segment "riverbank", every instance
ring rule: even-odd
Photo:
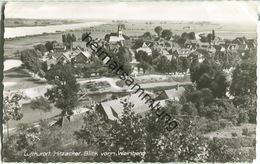
[[[44,44],[48,41],[53,41],[62,42],[62,34],[69,33],[67,32],[73,33],[77,38],[81,38],[82,33],[85,31],[92,29],[98,29],[103,28],[105,27],[105,23],[99,22],[94,23],[88,22],[88,24],[80,24],[82,25],[77,27],[75,26],[73,27],[78,28],[82,28],[80,29],[68,29],[64,31],[59,31],[62,30],[57,27],[56,26],[55,31],[49,33],[47,32],[44,33],[31,35],[14,37],[14,38],[5,39],[4,44],[4,58],[7,59],[13,58],[17,59],[16,53],[20,51],[22,51],[26,49],[30,49],[34,46],[38,44]],[[104,36],[103,32],[102,34],[102,38]],[[68,28],[70,27],[65,27]]]
[[[27,27],[44,26],[55,25],[70,24],[81,23],[84,21],[82,20],[76,20],[58,19],[31,19],[13,18],[7,18],[4,20],[5,26],[6,27],[10,27],[14,28],[21,27]]]

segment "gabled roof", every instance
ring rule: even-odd
[[[165,56],[170,62],[172,60],[173,56],[174,55],[162,55]]]
[[[174,99],[178,98],[184,93],[185,89],[184,87],[178,87],[177,89],[173,89],[165,90],[165,92],[168,98],[170,99]]]
[[[124,107],[122,103],[122,101],[124,101],[126,99],[133,104],[134,104],[134,107],[132,109],[135,113],[139,114],[147,112],[149,109],[150,111],[149,104],[150,103],[145,104],[146,100],[145,99],[141,100],[142,96],[139,97],[139,93],[135,94],[132,94],[128,96],[122,97],[118,99],[105,102],[102,102],[101,105],[103,108],[109,120],[115,120],[123,114]]]
[[[62,43],[54,43],[53,46],[54,50],[55,48],[59,48],[64,49],[65,47],[66,46]]]
[[[61,57],[63,54],[62,52],[51,52],[47,55],[49,58],[53,58],[52,57],[57,59]]]
[[[169,55],[169,52],[163,49],[161,49],[160,53],[163,55]]]
[[[46,63],[48,66],[55,65],[56,65],[58,61],[56,60],[58,59],[53,58],[55,59],[48,59],[47,58]]]
[[[197,40],[186,40],[184,44],[198,44],[201,43]]]
[[[178,54],[178,55],[183,56],[187,56],[191,53],[194,51],[192,51],[188,48],[179,48],[175,50]]]
[[[143,42],[142,47],[143,48],[149,48],[145,42]]]
[[[91,54],[87,51],[83,51],[81,52],[85,57],[90,58],[91,56]]]
[[[142,51],[146,52],[149,56],[152,52],[152,49],[148,47],[141,47],[135,50],[138,51],[136,52]]]
[[[85,49],[87,46],[86,47],[86,42],[82,41],[74,41],[73,43],[72,41],[72,46],[73,48],[77,48],[77,47]]]
[[[69,52],[64,52],[63,54],[63,58],[64,56],[66,60],[70,61],[71,59],[70,55],[71,57],[71,52],[67,51]],[[61,55],[61,57],[62,57],[62,56]]]
[[[248,47],[248,45],[246,44],[242,44],[244,45],[239,45],[238,48],[238,50],[243,51],[247,49]]]
[[[118,42],[126,39],[123,38],[125,37],[114,36],[110,36],[109,38],[109,42]]]

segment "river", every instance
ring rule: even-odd
[[[17,59],[8,59],[4,61],[4,71],[6,71],[13,68],[18,67],[22,65],[22,61]]]
[[[63,31],[73,29],[88,27],[100,25],[105,23],[103,22],[86,22],[84,23],[69,24],[59,25],[40,26],[24,27],[9,27],[5,28],[4,38],[9,38],[20,37],[29,35],[33,35],[45,33],[54,33],[57,31]]]

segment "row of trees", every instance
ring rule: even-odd
[[[175,72],[173,73],[180,72],[187,72],[190,66],[190,61],[188,58],[184,57],[180,57],[178,58],[173,55],[172,56],[171,60],[170,60],[165,56],[163,56],[160,52],[156,51],[153,51],[152,55],[148,55],[147,53],[143,51],[139,51],[139,52],[135,54],[135,59],[141,63],[137,65],[139,67],[137,68],[142,68],[144,73],[147,71],[145,70],[155,70],[162,73],[170,73]]]
[[[73,33],[72,34],[68,33],[67,34],[63,34],[62,37],[62,41],[68,48],[72,48],[71,47],[72,42],[76,41],[76,39],[77,39]]]
[[[154,31],[157,33],[158,37],[161,37],[168,40],[172,37],[173,34],[171,30],[167,29],[164,29],[160,26],[156,26],[158,27],[155,27]]]

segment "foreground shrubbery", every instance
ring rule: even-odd
[[[224,139],[214,138],[209,145],[209,161],[224,162],[230,161],[235,162],[252,162],[256,157],[256,152],[255,145],[256,139],[250,138],[236,138]]]
[[[84,123],[81,130],[75,132],[75,144],[68,144],[63,138],[64,133],[66,133],[66,128],[59,128],[55,127],[49,128],[45,122],[41,123],[40,128],[32,128],[24,126],[18,129],[17,134],[12,136],[11,138],[4,142],[4,161],[10,161],[15,162],[19,161],[34,162],[40,161],[43,162],[128,162],[216,162],[233,162],[237,161],[241,162],[252,161],[255,156],[254,152],[255,139],[249,138],[240,138],[222,139],[214,138],[212,141],[205,137],[201,137],[192,123],[194,120],[187,118],[179,119],[179,126],[170,133],[164,127],[164,123],[155,115],[151,113],[144,118],[131,111],[133,105],[126,102],[124,104],[125,107],[124,112],[117,122],[106,122],[96,111],[92,110],[87,113],[84,119]],[[43,152],[49,150],[67,152],[76,151],[85,152],[83,151],[106,152],[146,152],[144,156],[106,156],[74,157],[51,156],[45,157],[27,157],[22,154],[34,151]],[[243,151],[245,147],[250,147],[250,149]],[[223,120],[221,124],[226,123]]]

